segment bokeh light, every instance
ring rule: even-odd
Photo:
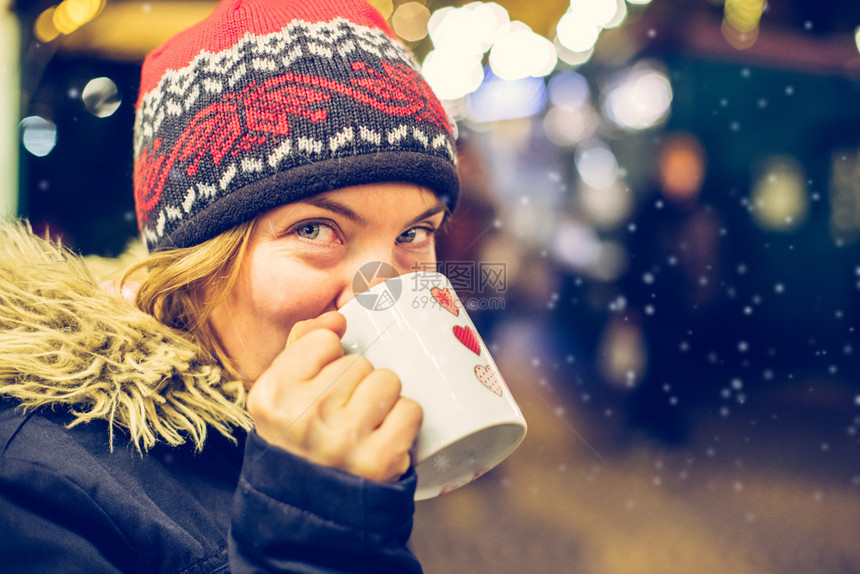
[[[392,15],[394,7],[393,6],[393,0],[369,0],[369,2],[384,18],[388,19]]]
[[[615,182],[618,176],[618,164],[614,154],[605,143],[598,140],[592,140],[582,144],[577,150],[575,156],[575,164],[580,177],[588,186],[598,189],[608,188]]]
[[[427,23],[427,29],[434,47],[427,55],[423,63],[424,74],[431,87],[444,100],[455,100],[467,96],[477,90],[485,76],[481,65],[485,58],[494,77],[506,81],[517,81],[531,77],[538,78],[547,76],[555,70],[559,57],[553,42],[535,32],[526,24],[520,21],[511,21],[507,9],[494,2],[471,2],[461,7],[445,7],[435,11],[431,14]],[[533,114],[526,105],[526,111],[517,113],[517,118]]]
[[[505,8],[497,3],[493,2],[472,2],[462,7],[462,10],[471,24],[471,29],[470,33],[475,35],[479,40],[484,52],[490,49],[499,31],[509,24],[510,20],[509,14]]]
[[[590,105],[585,105],[578,108],[572,109],[553,106],[546,114],[543,121],[544,131],[549,140],[560,147],[571,147],[595,135],[600,124],[597,114]]]
[[[34,24],[34,33],[36,37],[40,42],[47,43],[52,41],[61,35],[60,33],[53,24],[53,15],[56,8],[52,7],[42,12],[37,18]]]
[[[424,75],[434,92],[443,100],[457,100],[477,90],[484,78],[482,61],[486,52],[490,50],[502,29],[508,30],[510,21],[507,11],[495,2],[473,2],[461,7],[444,7],[432,13],[427,23],[427,30],[435,48],[426,55],[423,65]],[[518,67],[516,61],[512,67]]]
[[[724,20],[737,31],[749,33],[758,28],[765,4],[764,0],[725,0],[724,11]]]
[[[642,331],[636,323],[632,323],[616,317],[608,323],[600,339],[598,355],[598,369],[608,384],[619,389],[628,390],[636,385],[643,372],[647,370],[647,347]]]
[[[557,25],[556,29],[559,41],[562,46],[571,52],[578,53],[587,52],[593,48],[597,41],[601,30],[600,26],[593,22],[582,18],[570,10],[562,16]]]
[[[737,49],[742,50],[751,47],[758,38],[760,21],[764,10],[765,0],[725,0],[723,22],[721,28],[723,36],[728,43]]]
[[[546,91],[543,79],[530,77],[512,81],[506,81],[489,74],[487,78],[478,90],[471,95],[469,118],[479,123],[524,118],[538,114],[544,109],[546,102]]]
[[[798,161],[790,157],[774,157],[765,163],[752,189],[753,216],[761,227],[776,231],[793,231],[805,221],[809,207],[804,172]]]
[[[614,14],[612,18],[606,22],[603,26],[604,29],[609,29],[618,27],[623,23],[627,16],[627,6],[624,0],[616,0],[616,6]]]
[[[506,10],[497,4],[474,2],[460,8],[446,7],[435,11],[431,16],[428,22],[428,28],[431,39],[436,49],[450,49],[466,54],[483,54],[490,48],[500,27],[505,25],[510,21]]]
[[[420,41],[428,35],[428,24],[430,17],[430,11],[422,3],[414,2],[407,2],[399,6],[394,12],[391,19],[394,32],[404,40],[409,41]]]
[[[603,104],[603,110],[608,119],[620,127],[638,130],[650,128],[663,122],[669,115],[673,94],[670,82],[666,74],[648,65],[640,65],[627,71],[608,87]]]
[[[593,49],[603,29],[617,27],[623,22],[627,14],[625,0],[571,0],[569,8],[556,25],[557,40],[562,47],[574,54],[587,53]],[[565,62],[569,59],[576,60],[575,56],[563,53],[559,55]]]
[[[57,140],[57,128],[54,122],[38,116],[29,116],[22,119],[19,125],[21,132],[22,142],[25,149],[34,156],[41,157],[48,155],[55,147]]]
[[[111,116],[119,107],[122,101],[117,86],[110,78],[104,77],[99,77],[90,80],[84,88],[81,94],[81,98],[87,110],[96,117],[103,118]]]
[[[438,49],[428,53],[423,63],[423,75],[438,97],[443,100],[455,100],[477,90],[484,78],[484,71],[482,66],[480,54],[463,53],[450,49]]]
[[[97,16],[104,4],[104,0],[64,0],[54,9],[52,20],[55,27],[61,34],[70,34]]]
[[[564,46],[557,36],[553,42],[558,58],[563,62],[573,67],[578,67],[588,62],[594,54],[594,48],[592,47],[585,51],[579,52],[572,51]]]
[[[605,27],[615,20],[619,8],[617,0],[571,0],[568,12],[575,17],[579,19],[590,23],[600,28]]]
[[[721,31],[726,42],[736,49],[743,50],[752,47],[758,38],[759,33],[759,29],[755,28],[747,32],[743,32],[735,29],[727,20],[723,20],[721,27]]]
[[[577,220],[561,220],[556,225],[551,244],[553,256],[560,261],[576,269],[588,268],[596,264],[600,255],[601,247],[599,238],[593,227]]]
[[[658,159],[658,169],[661,191],[668,199],[676,201],[684,201],[696,197],[702,186],[704,181],[706,162],[704,149],[700,142],[692,135],[679,133],[668,136],[661,147]]]
[[[34,34],[39,41],[45,43],[51,42],[60,36],[70,34],[82,26],[93,20],[104,8],[105,0],[63,0],[59,5],[50,7],[45,10],[36,18],[33,29]]]
[[[554,75],[548,82],[548,95],[552,104],[557,107],[572,110],[580,107],[589,101],[590,97],[590,89],[587,80],[580,74],[572,70],[565,70]]]
[[[517,80],[531,76],[536,77],[542,77],[551,73],[555,67],[557,60],[555,48],[549,40],[535,33],[526,25],[521,22],[512,22],[499,32],[490,52],[489,61],[492,71],[496,76],[505,80]]]
[[[595,226],[606,229],[616,228],[627,220],[632,210],[633,204],[631,194],[621,181],[615,181],[607,186],[598,188],[587,184],[579,187],[579,204],[582,211]]]

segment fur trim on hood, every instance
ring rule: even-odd
[[[244,406],[245,391],[241,381],[222,381],[221,370],[197,344],[99,286],[81,259],[54,243],[35,237],[25,222],[0,222],[0,397],[18,400],[26,410],[63,407],[74,417],[69,427],[99,419],[108,422],[111,449],[118,429],[122,429],[141,453],[161,441],[174,446],[190,441],[201,450],[209,427],[232,439],[236,427],[249,430],[253,424]]]

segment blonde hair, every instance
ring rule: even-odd
[[[120,280],[120,289],[133,282],[136,276],[144,274],[136,288],[135,305],[169,327],[186,332],[195,342],[223,367],[230,376],[237,380],[244,379],[233,363],[208,320],[211,313],[223,300],[235,284],[257,220],[253,220],[239,225],[200,244],[192,247],[155,252],[128,268]]]

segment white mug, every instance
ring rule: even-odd
[[[419,271],[391,278],[360,293],[339,310],[347,318],[347,330],[342,340],[345,352],[365,355],[376,368],[389,368],[401,379],[403,395],[418,402],[424,410],[424,421],[413,451],[413,460],[418,477],[416,500],[431,498],[458,488],[477,478],[507,458],[523,440],[527,429],[526,422],[493,360],[447,278],[438,272]]]

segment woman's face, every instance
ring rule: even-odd
[[[379,183],[340,189],[271,210],[258,219],[245,259],[241,265],[237,282],[224,301],[214,311],[210,320],[215,331],[238,370],[251,380],[255,380],[284,348],[289,332],[295,323],[340,308],[354,297],[352,282],[356,271],[364,264],[376,261],[388,263],[403,274],[435,263],[435,233],[444,219],[444,207],[432,192],[416,185],[401,183]]]

